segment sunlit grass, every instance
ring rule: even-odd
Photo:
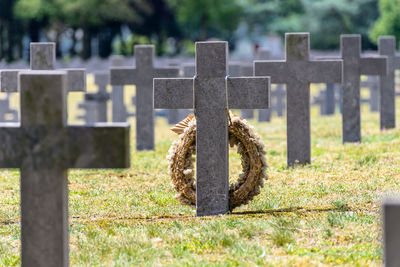
[[[399,129],[379,131],[379,114],[369,112],[369,107],[364,105],[362,114],[363,144],[341,144],[341,118],[339,114],[328,117],[320,117],[318,107],[312,108],[312,164],[304,167],[286,169],[286,126],[284,118],[273,118],[270,123],[251,122],[261,136],[266,146],[269,178],[260,194],[250,204],[233,211],[230,215],[212,217],[196,218],[194,210],[177,202],[168,176],[166,156],[169,146],[178,137],[170,131],[165,119],[158,118],[156,126],[156,151],[135,152],[135,124],[132,118],[131,168],[127,170],[69,170],[70,257],[72,266],[210,266],[286,266],[335,265],[378,266],[382,264],[381,229],[381,214],[380,201],[385,194],[399,191],[400,151]],[[1,170],[0,178],[0,266],[19,265],[20,234],[19,229],[19,172],[15,170]],[[231,175],[237,174],[240,169],[240,160],[233,151],[230,161]],[[70,115],[78,113],[72,108],[81,97],[78,93],[70,96]]]

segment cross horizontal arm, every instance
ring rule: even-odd
[[[129,124],[125,123],[111,124],[99,123],[93,126],[67,126],[68,154],[69,159],[68,166],[70,168],[129,168],[130,164],[130,145]]]
[[[193,109],[193,78],[182,78],[178,79],[172,78],[156,78],[153,80],[154,96],[154,108],[156,109],[160,108],[167,109]]]
[[[386,75],[388,70],[388,63],[386,55],[381,57],[364,57],[360,58],[360,70],[361,74],[366,75]]]
[[[284,74],[287,72],[288,68],[286,61],[255,61],[254,64],[254,72],[255,76],[270,76],[271,82],[272,83],[287,83],[288,81],[288,77]]]
[[[129,67],[112,67],[110,70],[110,81],[111,85],[120,86],[126,85],[133,84],[138,80],[137,70],[135,68]]]
[[[326,60],[318,60],[309,62],[304,66],[303,71],[306,78],[311,83],[342,83],[342,70],[343,60],[336,60],[328,59]],[[310,66],[306,65],[310,64]]]
[[[85,69],[60,69],[60,71],[65,71],[67,74],[67,91],[86,91],[86,73]],[[0,71],[0,92],[19,92],[18,85],[18,73],[23,72],[30,71],[26,69],[16,69],[14,70],[4,70]],[[48,71],[53,71],[52,69]]]
[[[270,107],[269,101],[270,97],[269,95],[270,89],[270,77],[242,77],[240,78],[230,77],[227,79],[228,95],[228,105],[230,109],[266,109]]]

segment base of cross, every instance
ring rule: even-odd
[[[242,171],[239,175],[237,181],[229,186],[229,209],[232,210],[238,206],[246,204],[259,194],[264,184],[264,179],[267,179],[266,171],[267,167],[265,156],[264,145],[261,141],[259,136],[254,132],[253,127],[248,124],[246,120],[230,113],[229,128],[229,145],[232,147],[237,146],[237,152],[241,157],[241,161]],[[174,188],[177,192],[176,197],[181,203],[193,206],[196,206],[196,188],[194,162],[195,160],[193,156],[196,154],[196,121],[195,116],[191,115],[174,126],[171,130],[179,134],[179,140],[173,143],[170,148],[168,157],[169,163],[169,170]]]

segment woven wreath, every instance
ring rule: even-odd
[[[229,143],[231,147],[237,145],[237,152],[241,157],[241,161],[242,171],[236,183],[230,184],[229,191],[229,204],[230,210],[247,203],[260,193],[260,188],[264,185],[263,180],[267,179],[266,170],[267,166],[265,156],[264,146],[259,137],[254,131],[252,127],[243,119],[238,116],[230,114],[229,133]],[[171,130],[179,134],[179,140],[174,142],[171,146],[168,153],[169,167],[169,173],[171,176],[173,185],[177,193],[175,197],[182,203],[195,206],[196,202],[196,188],[194,168],[194,163],[195,159],[193,157],[196,153],[196,145],[195,141],[196,131],[196,121],[194,116],[190,115],[184,120],[176,125]]]

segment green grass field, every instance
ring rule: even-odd
[[[379,114],[368,112],[368,107],[364,105],[362,116],[363,144],[341,144],[341,116],[319,117],[317,107],[312,108],[312,165],[290,169],[286,169],[286,120],[274,117],[271,123],[258,123],[251,120],[266,146],[269,178],[261,192],[251,203],[223,216],[195,218],[195,210],[176,202],[167,169],[166,153],[172,142],[178,138],[169,128],[164,119],[157,119],[156,130],[156,151],[136,153],[135,148],[135,128],[131,127],[131,168],[127,170],[69,170],[70,261],[72,266],[319,266],[327,265],[378,266],[382,264],[381,200],[386,194],[400,191],[399,179],[400,163],[400,128],[381,132],[379,128]],[[19,265],[20,236],[19,213],[19,172],[15,170],[1,170],[0,178],[0,266]],[[234,151],[230,151],[230,174],[233,180],[240,173],[240,160]],[[82,99],[80,94],[71,96],[70,100]]]

